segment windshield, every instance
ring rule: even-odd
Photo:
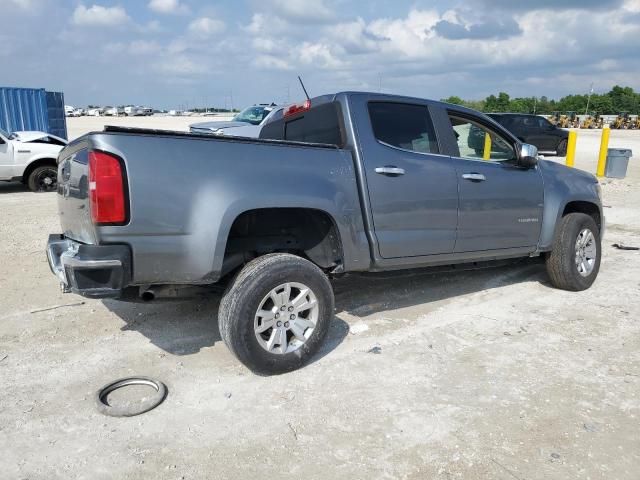
[[[0,129],[0,135],[8,139],[12,139],[12,134],[6,131],[1,128]]]
[[[265,107],[259,106],[253,106],[247,108],[239,113],[234,117],[233,116],[233,121],[245,122],[254,125],[259,125],[264,119],[272,110]]]

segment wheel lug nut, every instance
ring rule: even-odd
[[[296,316],[292,314],[292,315],[289,316],[290,320],[295,320]]]
[[[290,306],[288,309],[289,312],[293,311],[294,307],[293,309],[293,306]]]
[[[285,328],[289,328],[289,322],[285,322],[284,325]]]
[[[277,313],[273,316],[277,319],[278,319],[280,315],[278,314],[280,313]]]
[[[281,311],[285,311],[286,307],[284,306],[282,306],[281,309]]]
[[[279,320],[276,324],[277,327],[281,327],[282,326],[282,322],[280,321]]]

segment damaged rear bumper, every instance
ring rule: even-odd
[[[123,291],[131,280],[131,255],[129,247],[125,245],[89,245],[80,243],[67,238],[60,234],[51,234],[48,239],[46,252],[51,271],[59,278],[63,292],[71,292],[92,298],[116,298],[121,296]]]

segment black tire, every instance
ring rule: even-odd
[[[567,150],[567,146],[568,142],[567,139],[562,139],[559,143],[556,150],[556,156],[562,157],[566,156]]]
[[[49,192],[57,190],[57,168],[52,165],[45,165],[36,168],[30,173],[27,182],[28,188],[34,192]]]
[[[327,333],[334,311],[334,298],[331,285],[325,274],[314,264],[304,259],[290,254],[277,253],[266,255],[253,260],[244,267],[231,282],[220,303],[218,318],[221,337],[233,354],[246,366],[255,373],[266,375],[285,373],[302,367],[319,349]],[[259,343],[254,328],[254,320],[263,300],[271,290],[286,282],[296,282],[308,286],[316,296],[319,309],[315,327],[308,339],[294,351],[278,354],[270,352]]]
[[[593,218],[583,213],[569,213],[562,218],[555,236],[552,251],[546,256],[546,267],[552,284],[557,288],[572,291],[580,291],[588,289],[593,283],[598,275],[601,258],[601,246],[600,231]],[[596,250],[596,255],[592,270],[586,277],[579,272],[576,262],[576,243],[578,236],[584,229],[588,229],[593,233]]]

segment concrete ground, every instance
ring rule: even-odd
[[[607,221],[600,277],[589,291],[574,294],[550,287],[543,266],[530,262],[482,271],[442,273],[416,272],[399,276],[351,276],[334,282],[337,311],[325,347],[310,365],[296,372],[276,377],[256,377],[234,359],[220,340],[216,319],[217,298],[170,303],[138,304],[90,300],[62,294],[45,261],[44,246],[48,232],[59,232],[55,194],[33,194],[14,184],[0,184],[0,453],[0,477],[10,479],[94,478],[163,479],[272,478],[339,479],[639,479],[640,472],[640,252],[613,249],[613,242],[640,246],[640,132],[612,132],[611,146],[631,147],[636,153],[626,180],[602,180]],[[152,375],[166,382],[170,394],[160,407],[136,418],[110,418],[97,412],[94,397],[96,390],[109,381],[132,374]],[[594,172],[599,131],[579,132],[577,167]],[[82,118],[68,121],[72,132],[95,129]]]

